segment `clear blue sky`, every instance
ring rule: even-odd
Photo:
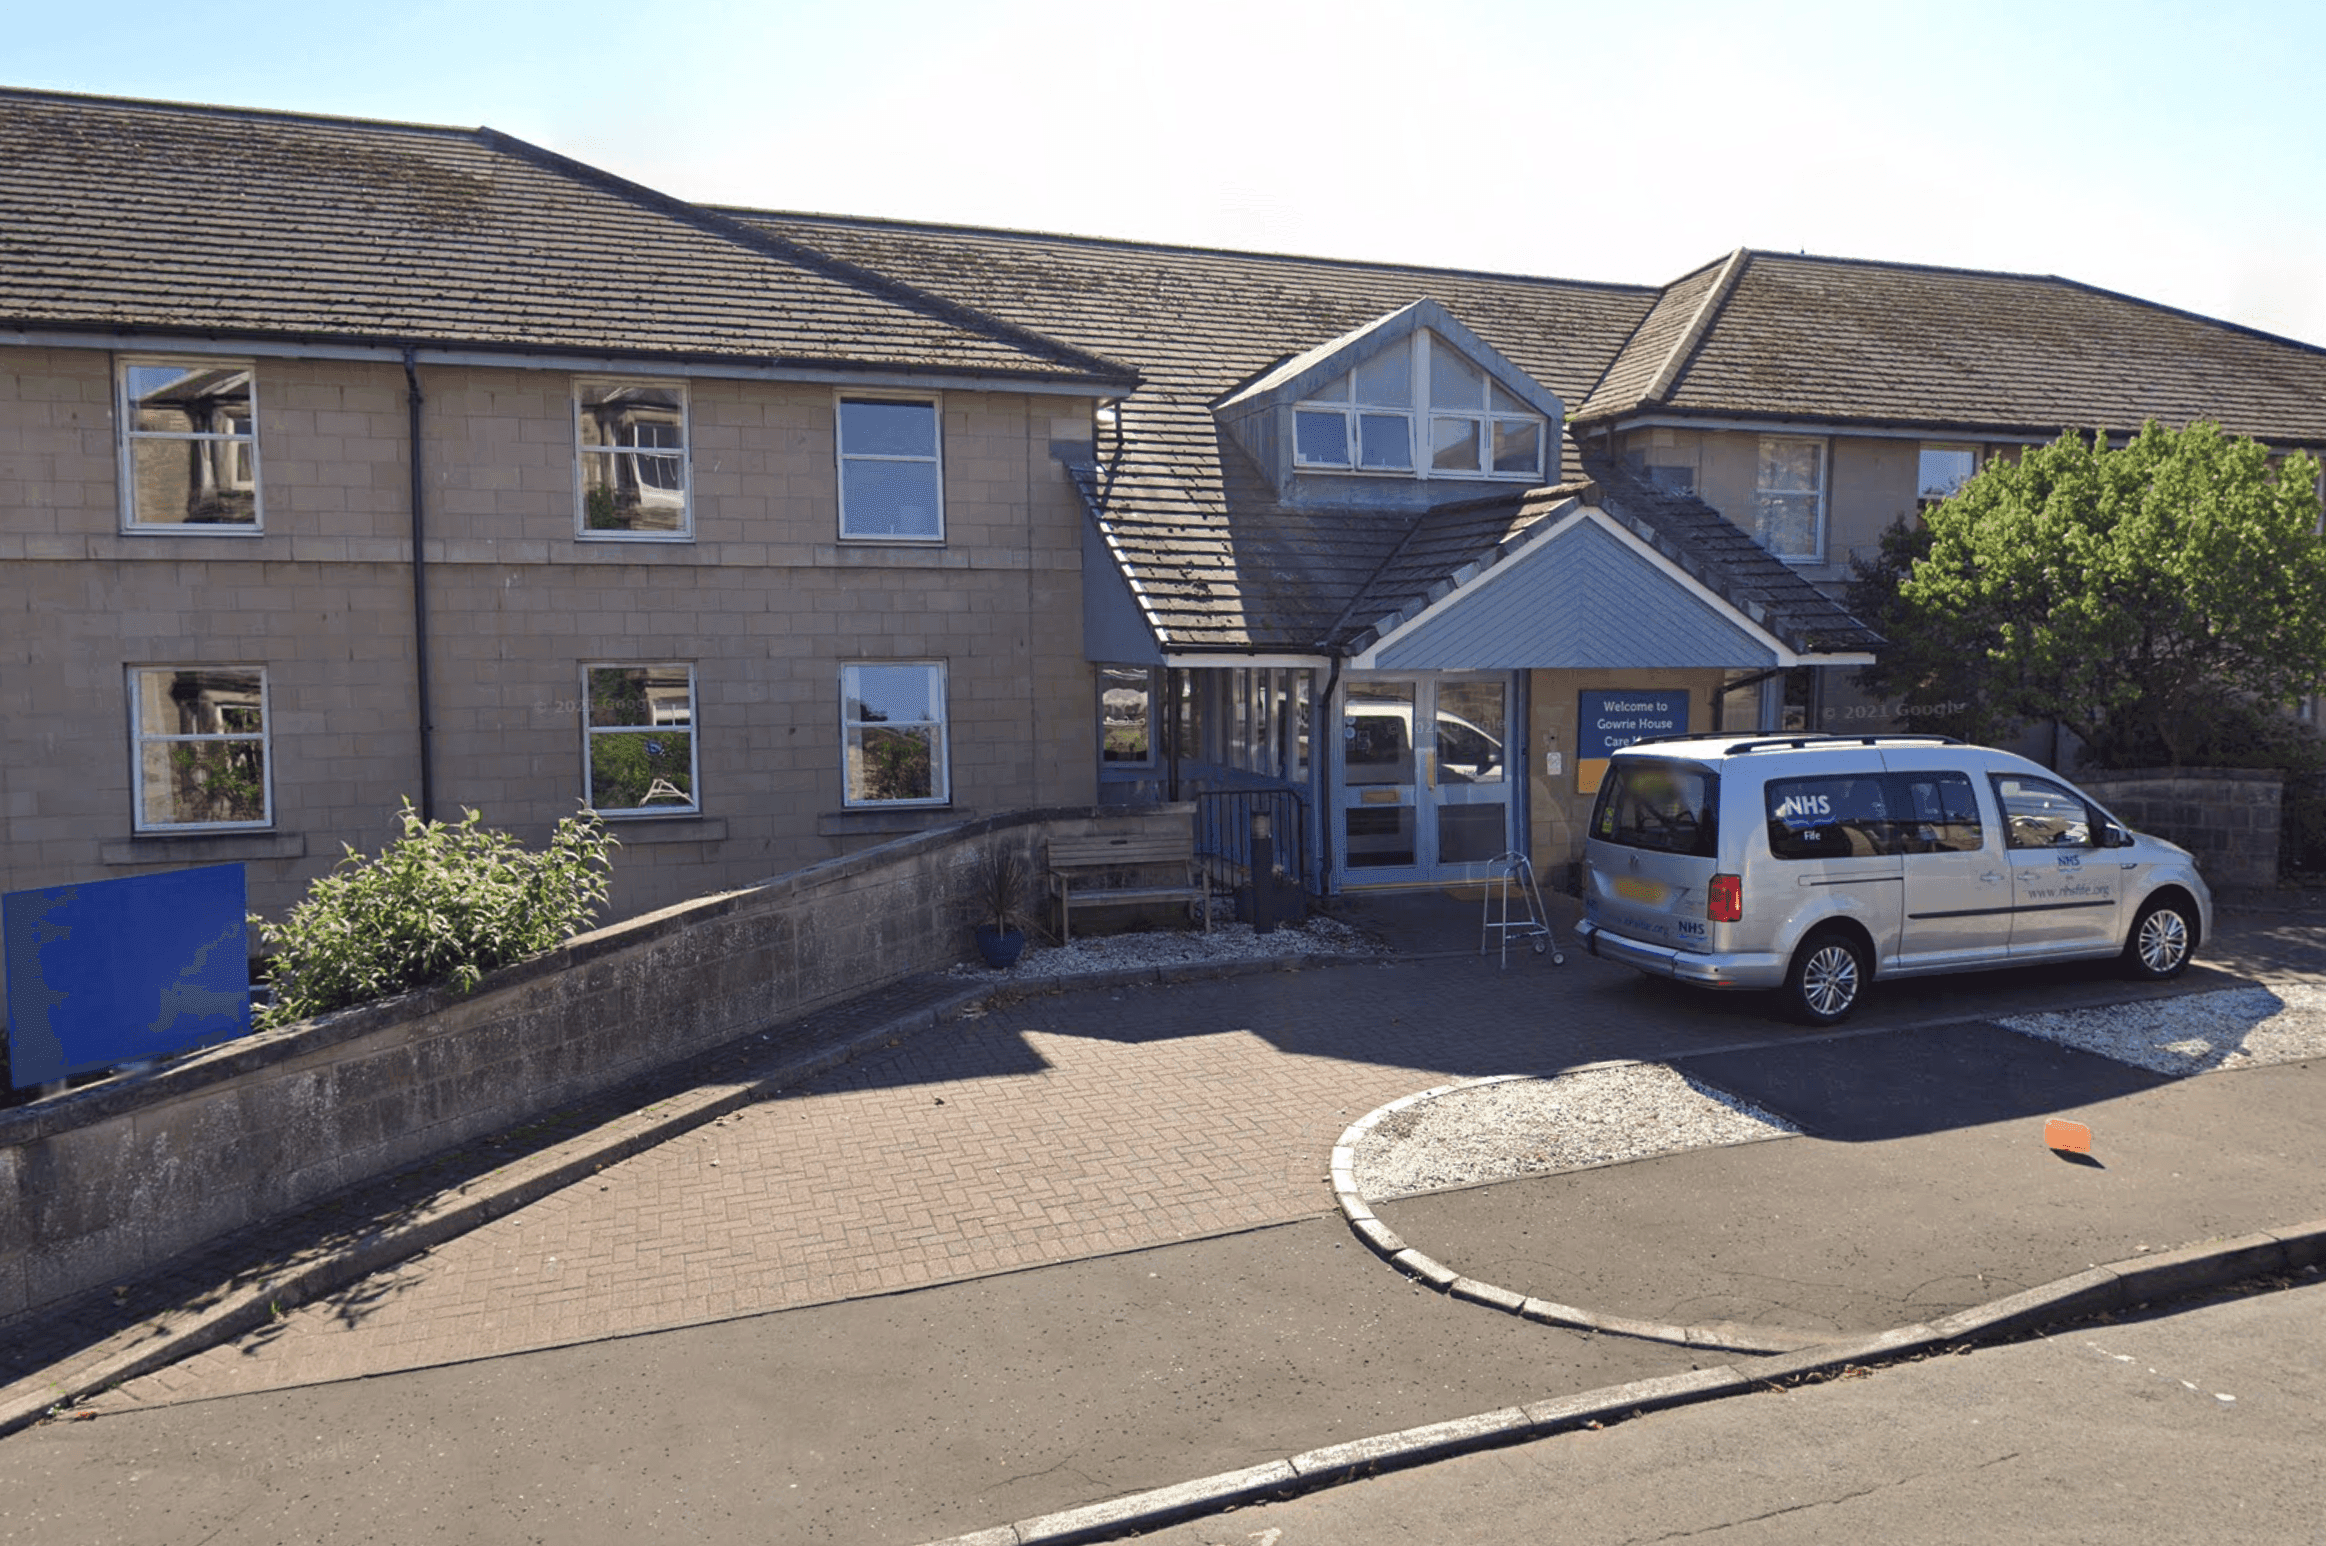
[[[500,128],[680,195],[703,200],[1640,282],[1664,282],[1739,245],[2064,275],[2326,345],[2326,116],[2317,108],[2326,6],[2289,3],[1694,3],[1289,3],[1112,5],[1054,0],[669,5],[418,0],[384,8],[247,0],[58,7],[8,0],[0,79],[14,85]]]

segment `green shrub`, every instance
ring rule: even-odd
[[[484,827],[480,812],[469,808],[458,824],[422,820],[407,798],[400,813],[404,836],[370,859],[348,846],[345,859],[315,883],[279,926],[251,915],[272,960],[269,980],[274,997],[256,1018],[263,1028],[285,1024],[344,1007],[447,982],[467,993],[492,968],[552,949],[585,928],[607,897],[613,840],[594,811],[560,821],[545,851],[529,851],[511,834]]]

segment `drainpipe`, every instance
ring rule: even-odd
[[[422,395],[417,374],[415,349],[407,345],[402,354],[408,391],[411,551],[420,799],[418,803],[423,820],[434,820],[433,743],[426,574],[423,545],[425,539],[424,486],[422,452]]]
[[[1331,885],[1333,834],[1330,818],[1333,785],[1330,773],[1330,747],[1338,743],[1340,724],[1329,717],[1345,658],[1337,654],[1332,657],[1327,680],[1315,711],[1316,734],[1312,738],[1312,785],[1318,797],[1315,802],[1318,837],[1318,895],[1328,894]]]

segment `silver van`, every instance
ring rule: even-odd
[[[1791,1012],[1820,1025],[1846,1018],[1870,981],[2025,963],[2117,956],[2137,978],[2164,979],[2180,974],[2212,926],[2212,897],[2187,850],[2129,829],[2057,775],[2013,754],[1929,735],[1680,737],[1623,748],[1612,755],[1591,816],[1582,875],[1584,917],[1576,933],[1590,952],[1649,973],[1716,988],[1781,989]]]

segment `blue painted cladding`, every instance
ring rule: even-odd
[[[1130,588],[1094,525],[1086,520],[1083,532],[1083,597],[1085,658],[1093,662],[1132,665],[1160,665],[1163,655]]]
[[[1777,665],[1777,653],[1618,538],[1592,522],[1579,521],[1378,653],[1376,669],[1553,669],[1758,668]]]
[[[22,1087],[117,1064],[150,1059],[246,1034],[250,1029],[245,877],[238,863],[8,893],[0,899],[0,938],[5,947],[11,1078]]]

